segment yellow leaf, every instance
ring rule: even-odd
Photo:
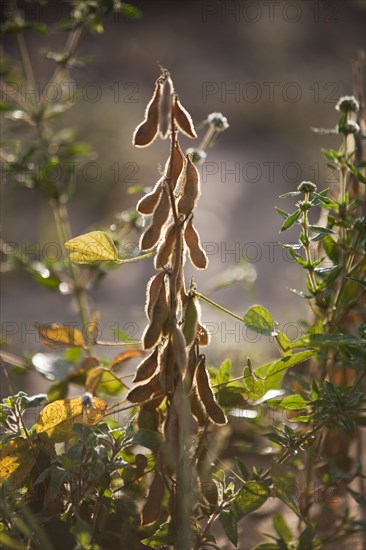
[[[118,261],[118,252],[112,240],[108,234],[102,231],[94,231],[67,241],[64,246],[73,252],[70,255],[70,260],[77,263],[87,263],[103,261]]]
[[[19,486],[25,477],[26,477],[33,467],[35,463],[35,458],[34,453],[30,447],[28,440],[22,438],[9,440],[0,450],[0,482],[1,484],[6,481],[15,485],[15,486]]]
[[[104,416],[107,405],[102,399],[90,396],[86,394],[88,398],[80,397],[55,401],[47,405],[41,412],[37,420],[35,427],[36,432],[43,438],[53,442],[53,443],[62,442],[67,440],[74,436],[73,427],[74,423],[81,423],[88,426],[97,424]]]
[[[54,323],[53,324],[41,326],[39,328],[39,332],[41,339],[42,343],[48,346],[53,347],[67,347],[71,346],[80,347],[85,347],[85,342],[81,332],[72,326],[66,325],[61,325]]]
[[[111,360],[111,368],[115,368],[120,366],[120,364],[130,359],[140,357],[145,355],[145,353],[141,350],[134,349],[131,349],[124,351],[115,357]]]

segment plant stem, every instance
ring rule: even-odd
[[[195,290],[192,290],[193,294],[198,298],[205,301],[214,307],[232,317],[244,323],[244,319],[222,306],[205,296]]]
[[[313,292],[316,292],[317,288],[317,283],[315,278],[310,246],[309,231],[308,214],[308,210],[303,210],[303,219],[301,224],[303,229],[304,237],[303,243],[306,257],[308,274],[311,287]],[[309,193],[305,193],[305,200],[304,202],[309,204]]]
[[[23,31],[18,31],[16,34],[17,44],[19,52],[25,78],[27,82],[30,86],[32,91],[36,92],[35,80],[32,66],[28,51],[24,37]]]

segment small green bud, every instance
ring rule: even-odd
[[[186,154],[191,154],[192,156],[192,160],[194,164],[201,164],[206,160],[207,154],[204,150],[196,148],[188,148],[186,152]]]
[[[317,186],[313,183],[309,181],[304,181],[298,186],[297,190],[303,193],[311,193],[316,191],[317,190]]]
[[[225,130],[229,127],[229,124],[227,119],[223,114],[218,112],[215,112],[208,115],[206,122],[215,128],[216,131],[221,132]]]
[[[311,209],[312,205],[310,202],[306,201],[299,201],[297,204],[297,206],[302,212],[307,211]]]
[[[359,110],[359,103],[354,96],[344,96],[339,99],[339,100],[335,107],[336,111],[346,112],[344,113],[352,112],[357,113]]]
[[[360,126],[354,121],[348,120],[350,121],[342,122],[338,125],[338,130],[340,133],[349,134],[355,134],[359,133],[360,129]]]

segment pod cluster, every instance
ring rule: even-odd
[[[140,250],[145,251],[156,249],[154,263],[157,273],[150,278],[147,287],[145,312],[147,319],[147,325],[142,338],[143,347],[148,353],[138,365],[134,379],[135,385],[127,395],[127,400],[140,406],[137,422],[140,428],[164,432],[164,439],[161,460],[166,468],[175,472],[182,454],[184,443],[181,435],[185,432],[183,411],[187,411],[190,419],[189,433],[194,433],[209,421],[219,424],[226,424],[226,417],[216,401],[209,380],[204,357],[199,348],[208,344],[208,334],[201,322],[199,305],[193,289],[186,291],[184,282],[183,269],[186,256],[197,269],[205,269],[209,263],[193,221],[193,213],[200,195],[200,177],[191,155],[183,155],[177,137],[179,132],[195,139],[196,134],[191,117],[181,104],[168,71],[164,69],[156,82],[153,96],[147,106],[144,120],[134,131],[133,142],[137,147],[144,147],[152,143],[158,134],[163,139],[169,136],[171,145],[169,158],[161,176],[151,191],[143,196],[137,204],[137,210],[149,219],[140,241]],[[156,473],[150,492],[162,498],[164,491],[160,474]],[[154,515],[154,509],[148,502],[142,516],[143,523],[149,523]],[[166,401],[166,409],[160,405]]]

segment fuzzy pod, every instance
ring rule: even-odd
[[[174,349],[176,368],[182,373],[184,373],[187,367],[187,362],[186,343],[185,338],[181,329],[175,324],[172,329],[172,340]]]
[[[198,171],[192,161],[191,155],[187,155],[187,160],[185,176],[185,183],[182,190],[182,193],[177,205],[179,213],[184,215],[188,215],[194,208],[200,194],[200,180]]]
[[[154,93],[146,108],[144,121],[136,128],[133,137],[133,145],[140,147],[146,147],[155,140],[159,127],[159,108],[162,84],[157,80]]]
[[[206,369],[204,356],[202,356],[198,364],[196,371],[196,382],[199,396],[205,408],[207,414],[214,423],[219,424],[226,424],[227,420],[225,415],[223,411],[220,406],[216,403],[213,391],[211,387],[207,371]]]
[[[172,339],[173,338],[169,338],[165,344],[159,356],[159,376],[160,384],[165,395],[172,394],[174,390],[176,374],[176,359],[174,345]]]
[[[175,96],[173,109],[175,122],[182,133],[191,138],[197,138],[197,136],[193,123],[191,116],[181,104],[177,96]]]
[[[194,378],[196,368],[198,360],[197,359],[196,345],[194,343],[188,351],[188,356],[187,367],[184,378],[184,385],[187,395],[191,390]]]
[[[149,215],[153,213],[159,201],[162,191],[162,183],[164,178],[160,178],[151,192],[145,195],[141,198],[137,204],[136,208],[140,213],[145,215]]]
[[[171,76],[167,76],[162,85],[162,89],[160,98],[159,103],[159,113],[160,135],[163,140],[167,137],[171,122],[172,103],[174,87],[173,89],[173,83],[170,77]]]
[[[150,322],[144,333],[142,338],[144,349],[149,349],[156,345],[163,331],[165,324],[169,317],[170,310],[167,298],[166,287],[163,279],[158,296],[152,308]]]
[[[158,411],[155,409],[146,409],[144,405],[142,405],[139,412],[137,419],[137,424],[140,429],[146,429],[157,432],[159,429],[160,419]]]
[[[165,274],[165,272],[161,271],[150,279],[147,285],[146,298],[145,312],[149,321],[151,318],[151,313],[154,305],[159,295]]]
[[[155,393],[152,395],[149,401],[143,405],[146,411],[147,410],[153,410],[158,409],[165,397],[162,393],[161,387],[159,391],[160,392],[156,392],[157,394],[155,398]]]
[[[188,222],[185,229],[184,234],[184,239],[187,245],[189,256],[192,263],[197,269],[204,269],[207,267],[208,261],[206,254],[201,245],[199,234],[193,225],[192,217]]]
[[[127,395],[126,399],[133,403],[142,403],[150,398],[153,394],[157,392],[161,389],[159,379],[159,375],[157,374],[146,383],[137,386],[130,390],[130,391]]]
[[[201,401],[198,396],[196,387],[193,387],[189,395],[190,404],[191,412],[197,420],[199,427],[205,427],[207,420],[207,415],[205,411],[204,407]]]
[[[168,264],[171,256],[173,252],[176,239],[176,228],[174,223],[173,223],[167,227],[162,237],[159,245],[157,251],[154,261],[155,268],[158,269],[162,268]]]
[[[182,329],[186,341],[186,345],[189,346],[195,341],[197,337],[197,333],[199,317],[199,307],[198,300],[191,294],[189,294],[185,305],[184,312],[184,320]]]
[[[165,493],[165,485],[163,479],[158,471],[156,471],[155,476],[153,480],[149,489],[148,495],[142,511],[141,518],[141,524],[146,525],[150,524],[157,520],[161,511],[161,506]]]
[[[185,157],[178,143],[176,142],[173,152],[172,163],[173,161],[172,167],[172,171],[170,174],[170,167],[171,159],[169,159],[168,169],[166,173],[167,179],[169,183],[171,189],[174,190],[185,166]]]
[[[154,351],[139,364],[137,368],[135,376],[132,383],[137,383],[148,379],[154,374],[157,368],[158,364],[158,347],[156,347]]]
[[[164,187],[158,203],[154,211],[152,219],[151,224],[141,237],[140,242],[140,249],[144,251],[152,249],[158,242],[161,234],[162,229],[169,216],[170,210],[170,202],[168,194]]]

